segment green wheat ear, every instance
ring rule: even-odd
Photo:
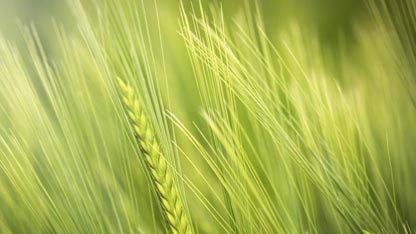
[[[122,102],[137,141],[141,151],[145,157],[145,161],[158,195],[159,200],[164,211],[169,227],[170,233],[175,234],[189,234],[193,233],[186,213],[184,210],[179,194],[174,181],[171,169],[168,167],[166,158],[161,151],[152,126],[138,100],[131,86],[127,85],[120,79],[118,79],[118,87],[122,97]]]

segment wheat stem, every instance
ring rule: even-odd
[[[176,186],[174,180],[172,172],[168,165],[165,157],[161,151],[160,146],[156,138],[153,128],[131,86],[128,85],[118,78],[118,87],[122,97],[122,102],[140,149],[144,156],[147,167],[149,171],[161,205],[163,209],[170,233],[175,234],[189,234],[193,233],[190,225]]]

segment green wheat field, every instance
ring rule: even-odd
[[[0,234],[162,234],[416,234],[416,0],[277,0],[206,0],[0,0],[0,169]]]

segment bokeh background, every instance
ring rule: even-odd
[[[330,44],[338,40],[341,34],[347,41],[351,39],[350,34],[354,24],[367,19],[368,15],[364,0],[260,0],[268,32],[272,34],[292,23],[301,24],[303,28],[312,27],[318,32],[321,39]],[[14,40],[18,40],[19,27],[16,27],[17,23],[28,24],[32,23],[35,24],[43,40],[47,40],[51,19],[61,23],[69,30],[74,29],[73,20],[69,7],[68,7],[65,0],[0,0],[0,32],[5,37]],[[242,8],[243,0],[202,0],[203,4],[210,5],[222,5],[226,16],[233,16]],[[178,14],[178,0],[158,0],[159,6],[165,9],[166,13],[161,16],[165,19],[169,17],[175,22]]]

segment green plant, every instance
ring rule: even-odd
[[[169,227],[170,233],[187,234],[192,234],[192,229],[190,225],[179,194],[177,190],[172,171],[165,157],[161,151],[160,147],[155,135],[153,128],[146,115],[144,110],[139,101],[136,97],[132,88],[126,84],[120,79],[118,79],[118,85],[121,95],[122,102],[125,108],[126,114],[133,130],[141,151],[144,156],[146,163],[159,198],[160,203],[163,208]]]
[[[380,233],[384,234],[411,233],[416,229],[415,174],[416,109],[414,103],[414,86],[409,83],[414,77],[414,41],[413,29],[414,7],[407,7],[405,15],[396,9],[415,5],[409,0],[400,0],[400,4],[390,4],[393,10],[378,8],[372,0],[372,21],[359,20],[351,31],[352,39],[329,45],[308,25],[293,25],[281,28],[263,21],[262,6],[248,1],[233,14],[219,7],[208,8],[205,1],[195,5],[165,1],[107,0],[67,0],[78,30],[71,31],[52,23],[53,32],[44,37],[34,28],[22,27],[22,44],[0,39],[0,233],[82,233],[217,233],[234,234],[257,233],[273,234],[330,233]]]

